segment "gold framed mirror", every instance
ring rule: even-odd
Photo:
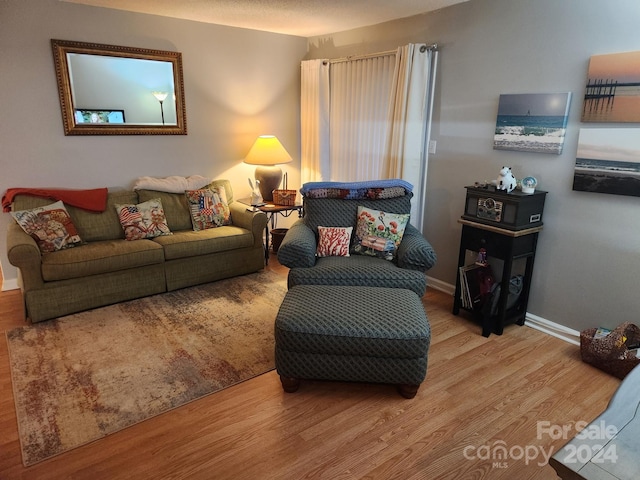
[[[181,52],[175,52],[51,39],[65,135],[187,135]]]

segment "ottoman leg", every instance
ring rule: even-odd
[[[299,387],[300,383],[299,379],[295,378],[280,376],[280,378],[282,385],[284,391],[288,393],[292,393],[297,391]]]
[[[403,385],[398,385],[397,390],[398,388],[398,393],[403,397],[409,399],[411,399],[415,397],[419,388],[419,385],[413,385],[401,384]]]

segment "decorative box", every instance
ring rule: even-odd
[[[273,203],[277,205],[290,206],[294,206],[296,201],[297,191],[295,190],[283,190],[277,189],[273,191]]]

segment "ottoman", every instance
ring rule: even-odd
[[[406,398],[413,398],[426,375],[428,351],[431,337],[429,324],[419,296],[411,290],[392,288],[356,286],[298,285],[288,291],[280,307],[275,323],[275,353],[276,369],[286,392],[297,391],[301,379],[307,379],[397,384],[400,395]]]

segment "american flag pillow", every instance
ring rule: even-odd
[[[225,188],[221,186],[208,189],[191,190],[185,192],[189,207],[192,219],[193,230],[198,231],[222,226],[231,224],[230,210],[227,201]]]
[[[126,240],[135,240],[147,238],[152,238],[163,235],[171,235],[160,199],[159,198],[147,201],[136,205],[132,204],[116,204],[115,206]]]

